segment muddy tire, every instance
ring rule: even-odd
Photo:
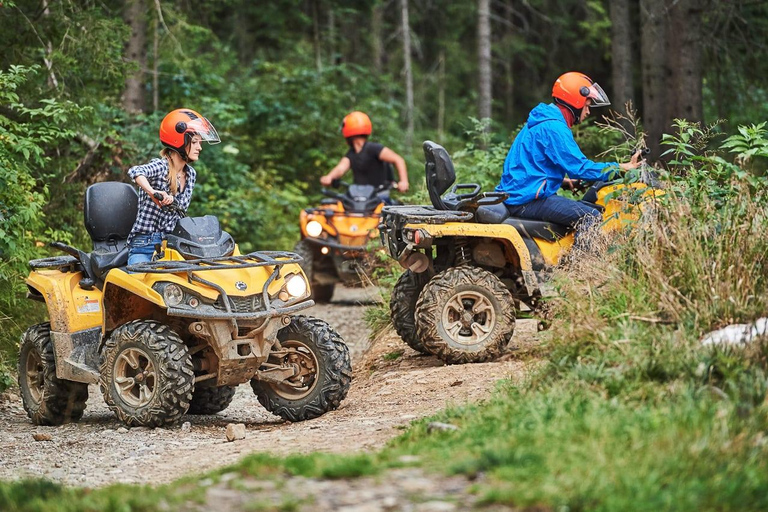
[[[87,384],[60,379],[56,377],[54,349],[50,334],[50,323],[42,323],[29,327],[22,336],[18,364],[18,380],[23,406],[34,425],[59,425],[80,420],[86,407],[88,392]]]
[[[334,284],[326,284],[322,285],[314,282],[314,265],[315,251],[311,243],[301,239],[295,246],[293,251],[304,258],[300,265],[306,276],[310,286],[311,297],[318,303],[326,303],[330,301],[334,291]]]
[[[305,316],[293,316],[291,324],[278,331],[278,338],[285,354],[270,355],[268,362],[272,364],[285,365],[296,365],[300,373],[280,385],[256,380],[251,380],[251,385],[260,403],[270,412],[292,422],[312,419],[337,408],[346,396],[350,385],[352,374],[350,358],[348,348],[339,335],[325,321]]]
[[[478,267],[463,266],[449,269],[437,275],[424,286],[416,305],[417,334],[426,349],[448,364],[483,362],[498,357],[507,345],[513,333],[515,324],[515,310],[513,297],[496,276]]]
[[[194,380],[193,365],[187,349],[178,335],[166,325],[154,321],[136,320],[118,327],[107,340],[103,349],[103,362],[101,366],[100,387],[107,405],[121,421],[130,426],[156,427],[177,422],[188,409],[193,396]]]
[[[390,303],[390,315],[391,321],[397,333],[408,346],[423,354],[430,354],[421,342],[416,332],[415,311],[419,296],[424,286],[429,281],[427,273],[415,273],[407,269],[400,277],[393,288]]]
[[[236,391],[236,387],[228,386],[222,386],[216,387],[213,386],[209,387],[195,387],[187,414],[208,415],[216,414],[226,409],[231,403],[234,397]]]

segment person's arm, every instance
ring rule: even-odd
[[[554,164],[561,168],[570,179],[579,179],[591,181],[610,181],[620,170],[629,170],[637,167],[639,163],[635,157],[630,162],[621,164],[617,162],[594,162],[585,156],[576,143],[571,132],[564,126],[554,126],[548,133],[548,140],[547,144],[550,149],[547,154]]]
[[[350,169],[351,165],[350,159],[345,156],[344,155],[339,162],[329,173],[325,175],[320,178],[320,183],[324,186],[330,186],[335,179],[339,179]]]
[[[384,147],[379,154],[379,159],[385,162],[392,163],[397,170],[399,178],[397,186],[398,191],[405,192],[409,189],[409,184],[406,164],[403,158],[392,150],[387,147]]]
[[[167,205],[173,203],[173,197],[165,192],[155,190],[152,186],[149,180],[159,177],[162,173],[164,168],[161,160],[157,159],[147,164],[131,167],[128,172],[129,175],[139,187],[143,190],[154,200],[154,192],[160,192],[163,196],[161,205]]]

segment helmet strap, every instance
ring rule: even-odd
[[[577,109],[573,106],[558,98],[553,98],[555,103],[561,110],[569,127],[580,123],[580,119],[581,115],[583,109]]]

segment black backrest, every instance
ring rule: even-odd
[[[86,191],[84,201],[84,222],[87,230],[94,244],[94,249],[116,251],[122,249],[136,219],[138,207],[138,194],[132,185],[119,182],[102,182],[90,186]]]
[[[426,163],[425,162],[426,184],[432,204],[436,209],[443,210],[448,210],[441,197],[453,184],[456,178],[453,164],[449,155],[443,147],[431,141],[424,141],[423,147]]]

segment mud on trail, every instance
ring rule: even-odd
[[[512,358],[492,363],[446,366],[434,357],[421,355],[407,347],[394,332],[383,333],[370,347],[363,312],[373,297],[364,290],[338,290],[331,304],[315,306],[306,313],[325,319],[338,330],[349,346],[353,359],[354,378],[348,395],[339,408],[316,419],[298,423],[285,422],[262,408],[248,385],[239,386],[234,401],[224,412],[210,416],[186,415],[179,425],[167,428],[125,428],[106,407],[97,386],[91,386],[85,415],[79,423],[55,427],[38,427],[29,422],[16,390],[0,396],[0,480],[12,480],[27,477],[42,477],[73,486],[95,487],[116,483],[160,484],[172,481],[182,476],[224,466],[254,452],[268,452],[280,455],[318,451],[343,453],[378,449],[401,432],[400,428],[415,419],[430,415],[446,406],[485,398],[500,378],[521,378],[525,370],[523,363]],[[228,423],[245,423],[247,431],[244,441],[226,442],[225,429]],[[516,339],[528,341],[536,335],[535,323],[520,321],[516,330]],[[43,434],[43,441],[33,439],[34,434]]]

